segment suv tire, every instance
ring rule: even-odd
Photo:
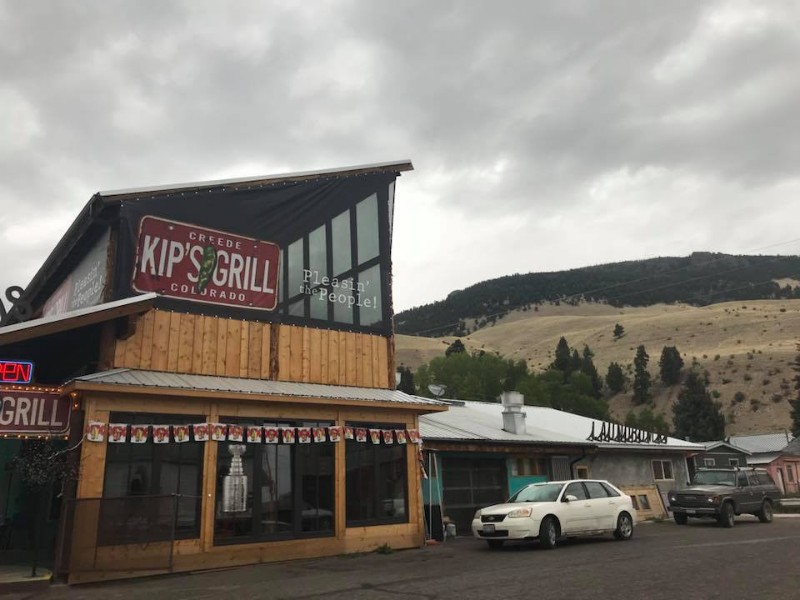
[[[735,514],[733,506],[731,502],[724,502],[720,509],[720,513],[717,519],[720,526],[727,528],[732,528],[735,523]]]
[[[688,518],[686,514],[682,513],[674,513],[673,516],[675,523],[679,525],[686,525],[688,521]]]
[[[761,509],[755,514],[758,518],[761,523],[768,523],[772,522],[773,518],[773,511],[771,501],[765,500],[762,504]]]

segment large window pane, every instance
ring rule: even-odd
[[[372,325],[381,322],[382,318],[381,270],[380,265],[376,265],[359,273],[358,279],[360,322],[361,325]]]
[[[357,204],[356,209],[357,231],[357,254],[359,265],[379,255],[379,231],[378,216],[377,195],[374,194]]]
[[[303,271],[304,267],[303,256],[303,240],[301,239],[292,243],[288,248],[286,253],[288,269],[288,285],[287,298],[291,298],[303,292]]]
[[[331,223],[332,236],[333,266],[333,275],[340,275],[352,269],[351,237],[350,230],[350,211],[345,211],[333,219]]]
[[[342,323],[353,323],[353,303],[354,305],[352,285],[347,290],[341,287],[335,288],[331,292],[335,294],[334,299],[334,321]]]

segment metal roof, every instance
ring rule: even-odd
[[[503,430],[502,403],[465,401],[451,406],[446,412],[424,415],[420,416],[420,431],[424,438],[430,440],[535,443],[556,443],[593,446],[609,449],[686,450],[702,450],[704,446],[669,437],[666,444],[625,443],[587,441],[593,425],[597,433],[604,422],[546,407],[524,405],[522,409],[526,415],[526,434],[514,434]]]
[[[773,433],[743,436],[730,436],[728,442],[736,447],[744,449],[754,454],[772,452],[779,452],[791,442],[794,438],[789,432],[780,432],[778,433]]]
[[[128,314],[133,314],[147,310],[151,302],[158,298],[158,293],[149,293],[55,315],[36,319],[0,328],[0,346],[20,340],[32,337],[37,337],[38,330],[42,330],[43,334],[64,331],[100,322]]]
[[[376,163],[321,170],[304,171],[279,174],[183,183],[104,191],[98,192],[97,195],[105,199],[111,199],[117,196],[126,196],[167,192],[191,189],[202,189],[229,186],[272,184],[291,181],[318,178],[324,176],[344,176],[374,172],[392,171],[399,172],[413,170],[413,165],[410,160],[406,160]]]
[[[727,442],[723,441],[714,441],[712,442],[706,442],[704,445],[706,451],[710,451],[719,448],[728,448],[737,452],[749,455],[752,453],[743,448],[735,446]]]
[[[72,381],[97,384],[200,391],[309,398],[338,399],[389,403],[408,406],[420,406],[437,410],[445,408],[446,404],[440,401],[412,396],[398,390],[381,389],[241,378],[127,369],[116,369],[78,377]]]

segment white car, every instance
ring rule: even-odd
[[[473,535],[478,539],[485,540],[491,549],[499,549],[506,541],[538,539],[542,547],[549,549],[554,548],[560,538],[584,535],[611,533],[619,540],[631,539],[636,519],[636,513],[630,497],[605,480],[573,480],[530,484],[517,492],[505,503],[482,508],[475,513],[472,524]]]

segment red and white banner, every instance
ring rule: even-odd
[[[106,423],[95,421],[89,421],[86,426],[86,440],[93,442],[104,442],[106,431]]]
[[[266,443],[274,444],[279,443],[280,439],[280,432],[279,428],[275,427],[265,427],[264,430]]]
[[[146,443],[148,439],[149,433],[149,425],[131,425],[131,434],[130,432],[131,443]]]
[[[162,444],[169,443],[170,439],[170,425],[152,425],[153,433],[153,439],[154,443],[158,444]]]
[[[246,428],[247,434],[247,439],[248,443],[262,443],[262,427],[258,426],[249,426]]]
[[[108,425],[108,443],[123,443],[127,442],[127,424],[112,423]]]
[[[244,429],[242,425],[232,424],[228,426],[228,440],[232,442],[242,442]]]
[[[209,423],[197,423],[193,425],[193,433],[195,441],[202,442],[208,441],[209,437]]]
[[[295,428],[292,427],[288,428],[280,428],[281,434],[282,442],[286,444],[291,444],[295,443]]]
[[[189,441],[189,425],[173,425],[173,437],[175,442],[180,443],[184,443]]]

